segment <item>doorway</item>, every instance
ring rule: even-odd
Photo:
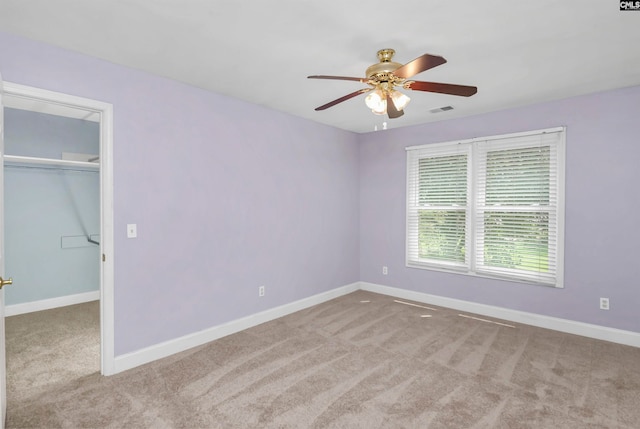
[[[99,259],[100,263],[99,276],[100,348],[100,372],[104,375],[115,374],[114,349],[114,288],[113,281],[114,277],[113,199],[113,168],[112,164],[113,142],[113,112],[111,104],[27,86],[4,82],[3,87],[4,93],[3,102],[6,107],[64,117],[96,121],[99,125],[99,190],[100,194],[99,225]],[[12,274],[7,272],[7,277]]]
[[[99,225],[100,192],[99,185],[99,123],[94,119],[78,119],[13,108],[5,105],[4,110],[4,229],[5,270],[14,280],[13,287],[5,288],[5,316],[24,314],[91,301],[99,300]]]

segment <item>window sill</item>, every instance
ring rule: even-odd
[[[432,271],[442,272],[451,274],[455,274],[486,279],[497,280],[530,285],[547,287],[560,289],[564,288],[562,284],[557,282],[556,283],[538,282],[527,279],[518,278],[516,277],[495,275],[479,272],[472,271],[464,267],[445,267],[427,263],[413,262],[409,261],[405,263],[407,268],[411,268]]]

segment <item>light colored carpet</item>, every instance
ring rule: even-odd
[[[386,296],[359,291],[150,364],[110,377],[69,369],[67,379],[46,383],[46,370],[27,369],[38,360],[27,339],[21,347],[8,346],[9,371],[18,372],[9,379],[8,427],[119,428],[554,428],[637,428],[640,424],[640,349],[522,325],[511,327],[460,316],[456,311],[436,307],[432,310],[399,303]],[[20,373],[34,374],[27,383],[39,383],[26,394],[20,392]],[[8,335],[14,335],[15,325],[28,325],[26,314],[21,322],[7,318]],[[23,334],[38,335],[21,326]]]
[[[53,387],[100,371],[100,326],[99,301],[87,303],[9,317],[5,319],[5,330],[7,362],[7,402],[8,409],[20,408],[41,395],[45,391]]]

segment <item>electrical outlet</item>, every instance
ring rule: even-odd
[[[383,266],[382,269],[382,273],[383,275],[387,275],[388,273],[388,268],[387,266]]]
[[[600,300],[600,309],[603,310],[609,310],[610,308],[609,302],[609,298],[605,298],[601,297]]]
[[[265,286],[260,286],[259,289],[259,296],[261,297],[265,295]]]

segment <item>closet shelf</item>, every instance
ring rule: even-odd
[[[26,164],[54,165],[57,166],[80,167],[87,167],[92,168],[99,169],[101,163],[95,162],[75,161],[58,159],[33,157],[12,155],[4,155],[4,161],[8,162]]]

